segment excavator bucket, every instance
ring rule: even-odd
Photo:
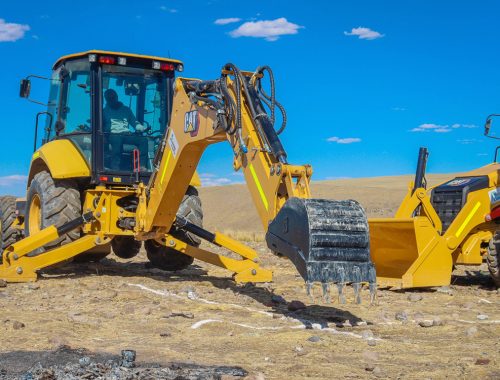
[[[360,302],[359,290],[361,282],[369,283],[373,301],[375,290],[376,275],[370,256],[368,222],[363,208],[355,201],[335,201],[320,199],[304,199],[292,197],[287,201],[270,224],[266,236],[266,240],[269,248],[276,253],[287,257],[292,261],[307,284],[308,292],[314,282],[318,282],[322,284],[324,296],[328,298],[330,284],[335,283],[338,288],[340,301],[344,302],[343,290],[345,283],[352,283],[354,288],[356,301]]]
[[[440,286],[449,285],[452,271],[452,257],[446,245],[446,241],[439,234],[426,217],[416,217],[412,218],[369,219],[371,239],[371,256],[377,271],[377,280],[379,285],[383,285],[405,288]]]

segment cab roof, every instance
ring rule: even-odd
[[[81,52],[63,56],[61,57],[54,63],[53,68],[54,69],[60,64],[65,61],[71,59],[79,58],[87,56],[90,54],[103,55],[119,56],[126,57],[131,57],[141,59],[154,60],[158,61],[171,63],[182,64],[182,61],[174,59],[154,56],[134,54],[132,53],[118,52],[99,50],[88,50],[90,51]]]

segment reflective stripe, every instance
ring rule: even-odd
[[[251,173],[258,190],[263,203],[264,203],[265,209],[268,210],[268,202],[257,175],[254,168],[252,164],[249,165],[250,171]]]
[[[481,205],[480,201],[479,203],[478,201],[476,204],[465,220],[461,225],[455,234],[456,237],[459,237],[461,233],[462,233],[466,226],[470,221]]]
[[[40,156],[40,152],[38,151],[34,153],[32,158],[35,159],[39,157]]]
[[[166,161],[166,163],[163,169],[161,179],[160,184],[163,184],[164,179],[169,162],[170,159],[172,154],[171,150],[169,150]]]

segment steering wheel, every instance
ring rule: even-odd
[[[163,136],[163,131],[159,131],[159,130],[154,131],[148,130],[148,135],[155,138],[161,137],[160,138]]]
[[[150,123],[145,120],[143,121],[143,125],[147,126],[146,127],[146,131],[145,129],[144,133],[149,136],[152,135],[153,131],[151,126]]]
[[[141,124],[146,126],[146,129],[143,131],[138,131],[135,129],[133,133],[133,134],[141,136],[147,136],[151,135],[151,130],[152,130],[151,126],[148,122],[144,120]]]

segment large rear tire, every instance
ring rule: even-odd
[[[49,173],[45,171],[41,171],[35,175],[30,184],[27,195],[25,217],[25,236],[29,236],[51,225],[58,227],[82,215],[82,209],[80,195],[76,182],[72,180],[54,180]],[[81,234],[80,229],[76,229],[63,235],[36,251],[35,254],[39,254],[51,249],[70,243],[80,238]]]
[[[153,266],[163,270],[170,271],[181,270],[186,268],[193,263],[194,258],[183,254],[171,248],[161,245],[152,239],[145,242],[145,247],[147,254],[149,260]],[[178,213],[192,223],[202,228],[203,220],[202,204],[196,188],[190,186],[187,191],[179,208]],[[174,227],[170,232],[175,237],[193,246],[198,247],[202,241],[197,236]]]
[[[500,233],[496,232],[493,237],[489,243],[486,260],[490,274],[496,286],[500,288]]]
[[[20,231],[14,227],[14,223],[17,217],[16,214],[16,198],[12,196],[2,196],[0,199],[0,263],[2,263],[2,258],[3,252],[6,248],[14,243],[19,239]]]

